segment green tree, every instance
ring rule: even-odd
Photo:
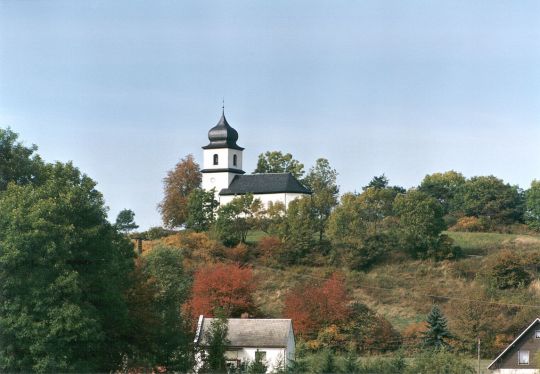
[[[246,194],[234,198],[230,203],[223,205],[218,209],[217,218],[215,226],[215,230],[218,236],[223,243],[228,246],[233,246],[241,242],[245,242],[249,230],[256,226],[256,215],[262,208],[261,200],[253,198],[253,194]]]
[[[327,159],[321,158],[316,161],[316,165],[312,167],[304,180],[305,184],[310,188],[313,193],[312,197],[312,201],[316,222],[317,230],[319,234],[319,242],[323,241],[323,237],[326,227],[327,221],[331,213],[333,208],[337,205],[338,201],[339,188],[337,184],[337,171],[331,167]]]
[[[456,204],[454,200],[460,193],[466,181],[465,177],[460,173],[452,170],[442,173],[435,173],[430,175],[426,175],[419,186],[418,190],[425,193],[439,201],[443,207],[445,214],[447,214],[456,209]]]
[[[280,233],[281,238],[288,248],[286,254],[287,258],[284,260],[289,263],[294,263],[301,259],[313,249],[315,245],[316,221],[315,211],[310,197],[303,197],[290,201]]]
[[[128,233],[133,230],[139,227],[134,220],[135,214],[132,210],[128,209],[122,209],[118,214],[116,219],[115,226],[120,232]]]
[[[254,173],[290,173],[294,176],[299,179],[304,175],[304,165],[293,158],[292,154],[288,153],[284,154],[279,151],[269,151],[259,155],[256,170],[255,168]]]
[[[432,197],[422,192],[415,190],[410,190],[406,194],[397,196],[393,205],[394,210],[399,218],[399,239],[403,247],[415,258],[433,258],[437,259],[452,258],[459,254],[459,249],[453,246],[451,239],[445,235],[440,234],[447,227],[443,219],[444,212],[440,203]]]
[[[522,191],[516,186],[512,186],[493,176],[479,176],[468,179],[462,188],[462,192],[459,197],[459,206],[464,215],[477,217],[485,220],[488,225],[499,224],[509,224],[522,221],[524,210],[524,200]]]
[[[531,228],[535,230],[540,231],[540,180],[533,180],[529,189],[525,192],[526,200],[525,219],[527,223]]]
[[[188,197],[190,193],[201,185],[202,177],[199,166],[195,161],[191,154],[183,158],[180,162],[176,164],[175,168],[169,171],[163,181],[164,185],[164,198],[158,206],[160,212],[165,226],[172,228],[181,226],[186,223],[188,216]]]
[[[335,353],[330,350],[326,350],[323,354],[323,359],[322,364],[319,370],[320,374],[333,374],[337,372],[338,372],[339,367],[338,369],[335,359]]]
[[[254,361],[249,363],[247,367],[247,373],[250,374],[264,374],[267,372],[268,366],[266,363],[264,356],[257,348],[255,355],[255,359]]]
[[[129,274],[133,268],[133,245],[108,223],[102,196],[95,188],[95,183],[71,164],[55,163],[44,168],[43,182],[39,185],[28,184],[20,186],[11,183],[0,196],[0,316],[0,370],[7,372],[97,372],[115,370],[128,347],[124,338],[127,333],[127,304],[124,296],[129,286]]]
[[[397,192],[393,189],[371,187],[364,190],[360,195],[346,194],[342,197],[340,205],[333,210],[328,225],[328,234],[334,246],[350,251],[351,257],[348,263],[351,268],[359,270],[367,268],[389,251],[396,247],[395,233],[398,220],[394,217],[393,204]]]
[[[42,174],[44,164],[40,157],[36,154],[37,146],[33,145],[29,147],[25,147],[22,143],[18,141],[18,134],[8,129],[0,129],[0,191],[4,191],[7,187],[8,183],[12,182],[19,185],[30,184],[28,183],[36,184],[40,181]]]
[[[192,338],[189,333],[189,321],[184,320],[180,312],[182,305],[187,301],[190,287],[189,277],[183,271],[183,257],[180,250],[172,247],[158,246],[145,254],[141,259],[141,268],[146,283],[150,285],[152,310],[148,311],[153,315],[154,321],[149,344],[141,348],[154,354],[149,363],[151,367],[164,366],[169,370],[187,372],[193,365],[191,344]],[[138,328],[137,339],[141,337]]]
[[[428,315],[426,320],[428,325],[428,330],[424,333],[423,342],[424,347],[430,348],[437,349],[448,347],[447,340],[453,337],[448,330],[447,321],[445,317],[437,305],[433,305],[432,309]]]
[[[371,188],[378,189],[384,189],[388,188],[389,189],[394,190],[395,193],[405,193],[406,191],[403,187],[399,186],[389,186],[389,180],[385,175],[385,174],[380,175],[382,176],[374,176],[370,182],[366,186],[362,187],[363,192],[364,191]]]
[[[203,365],[199,373],[226,373],[227,371],[225,354],[227,349],[227,345],[231,342],[227,339],[228,327],[227,319],[223,317],[213,318],[211,326],[205,337],[206,344],[204,357],[203,361]]]
[[[215,211],[219,204],[215,199],[215,189],[208,191],[206,191],[200,188],[195,188],[190,194],[188,198],[188,214],[186,222],[186,227],[194,230],[198,232],[208,231],[215,220]]]

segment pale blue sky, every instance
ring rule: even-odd
[[[239,131],[246,172],[254,169],[257,155],[266,150],[290,152],[309,168],[317,157],[326,157],[338,171],[342,191],[360,190],[374,175],[386,174],[394,184],[413,187],[428,173],[456,169],[468,176],[492,174],[525,188],[540,175],[540,1],[429,1],[126,1],[0,1],[0,127],[10,126],[27,144],[36,143],[46,161],[71,161],[97,181],[114,218],[121,208],[132,208],[142,229],[162,223],[155,207],[162,198],[162,179],[180,158],[191,152],[201,162],[208,129],[218,121],[224,95],[228,122]]]

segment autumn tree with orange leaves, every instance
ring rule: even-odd
[[[344,277],[339,273],[334,273],[329,279],[319,284],[314,283],[297,287],[286,296],[284,309],[283,313],[285,317],[293,319],[296,333],[305,338],[312,338],[316,337],[319,330],[334,324],[340,324],[348,319],[351,311],[349,306],[350,298],[346,290]]]
[[[188,215],[188,197],[190,193],[201,185],[202,177],[199,166],[194,160],[193,155],[189,154],[176,164],[175,168],[169,171],[163,181],[164,185],[164,198],[158,206],[163,221],[166,226],[172,228],[181,226],[186,222]]]
[[[194,319],[201,315],[213,317],[219,309],[226,317],[240,317],[242,313],[255,314],[256,308],[253,298],[255,287],[253,272],[250,267],[241,267],[236,264],[224,264],[220,263],[201,268],[195,273],[192,290],[192,297],[185,307],[187,311]]]

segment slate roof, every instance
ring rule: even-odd
[[[219,121],[214,127],[209,130],[208,136],[210,143],[206,146],[202,147],[203,149],[230,148],[240,150],[245,149],[235,144],[238,139],[238,133],[235,129],[230,126],[225,117],[224,112],[222,112],[222,115]]]
[[[248,193],[258,194],[281,193],[294,193],[311,194],[312,192],[304,186],[290,173],[266,173],[262,174],[242,175],[236,175],[231,182],[229,187],[220,191],[220,195],[242,195]]]
[[[269,348],[274,347],[278,348],[283,347],[287,347],[289,332],[292,332],[292,319],[250,319],[232,318],[228,320],[228,331],[227,338],[230,342],[229,347],[265,347]],[[207,333],[210,329],[213,318],[200,318],[195,343],[205,346]]]

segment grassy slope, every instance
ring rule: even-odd
[[[517,251],[540,252],[540,236],[487,233],[475,233],[447,232],[463,250],[466,256],[458,261],[450,262],[415,261],[402,256],[393,257],[366,272],[352,272],[342,269],[347,274],[350,286],[353,290],[354,298],[366,304],[390,320],[397,329],[402,330],[411,323],[424,320],[433,302],[444,303],[449,300],[437,296],[460,298],[467,297],[474,286],[474,280],[484,264],[487,256],[495,254],[502,249],[509,248]],[[325,277],[336,269],[331,267],[311,267],[298,266],[280,270],[256,267],[256,272],[259,276],[259,289],[257,293],[257,299],[264,313],[271,316],[278,316],[282,307],[283,296],[288,289],[301,282]],[[510,292],[498,300],[505,302],[523,302],[522,298],[513,300]],[[448,304],[454,303],[452,298]]]

